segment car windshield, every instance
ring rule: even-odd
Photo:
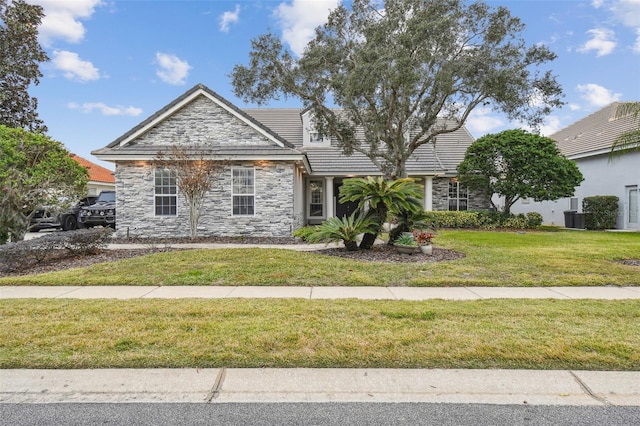
[[[115,192],[101,192],[97,201],[99,203],[115,202]]]

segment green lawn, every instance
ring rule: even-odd
[[[3,325],[0,329],[0,368],[111,368],[174,367],[262,367],[487,368],[640,370],[640,301],[493,300],[452,302],[438,300],[421,302],[340,300],[322,301],[272,299],[268,300],[166,300],[4,300],[0,306]]]
[[[640,233],[580,232],[501,232],[447,230],[439,232],[435,245],[465,253],[466,258],[448,262],[395,264],[360,262],[312,253],[273,249],[249,249],[195,250],[158,253],[142,257],[52,273],[0,279],[0,285],[235,285],[348,286],[555,286],[640,285],[640,268],[621,264],[617,260],[640,257]]]

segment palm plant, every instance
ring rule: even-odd
[[[629,151],[640,151],[640,124],[637,128],[626,132],[617,137],[611,147],[610,158],[611,158],[617,154]],[[615,118],[623,118],[632,115],[635,120],[640,120],[640,102],[626,102],[619,104],[616,110]]]
[[[306,241],[311,243],[324,241],[335,242],[343,241],[345,246],[348,251],[354,251],[358,249],[357,238],[359,234],[374,232],[377,225],[372,218],[360,214],[356,217],[356,211],[349,216],[341,218],[333,217],[328,219],[318,226],[314,232],[307,236]]]
[[[376,226],[364,235],[359,248],[370,249],[373,245],[380,232],[389,212],[392,208],[409,210],[415,208],[417,201],[421,199],[423,194],[422,187],[410,178],[403,178],[389,181],[381,177],[376,178],[368,177],[364,178],[354,178],[345,180],[340,190],[340,202],[357,201],[360,212],[366,212],[367,217],[371,219]]]

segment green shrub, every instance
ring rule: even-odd
[[[307,242],[309,236],[318,230],[318,226],[308,226],[310,225],[299,228],[292,233],[294,237],[300,238],[304,241]]]
[[[538,228],[542,223],[542,215],[535,212],[528,213],[526,216],[522,214],[518,215],[507,215],[501,212],[495,211],[431,211],[426,213],[427,218],[432,222],[435,228],[483,229],[498,229],[502,228],[517,229],[529,229]]]
[[[528,228],[532,229],[535,228],[539,228],[542,224],[543,220],[543,216],[539,213],[535,212],[530,212],[526,214],[526,215],[528,223]]]
[[[585,223],[586,229],[595,230],[611,229],[615,227],[618,214],[618,206],[619,198],[616,196],[593,196],[593,197],[585,197],[582,203],[583,211],[585,214]]]

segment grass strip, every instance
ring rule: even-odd
[[[0,278],[0,285],[234,285],[350,286],[557,286],[640,285],[640,271],[638,267],[620,264],[617,260],[640,257],[640,233],[578,232],[533,232],[441,231],[436,239],[436,245],[464,253],[466,258],[448,262],[400,264],[356,261],[319,254],[276,249],[248,249],[194,250],[162,253],[86,267],[30,276]]]
[[[0,307],[3,326],[0,330],[0,368],[22,368],[275,367],[468,368],[640,370],[640,301],[538,300],[427,301],[423,302],[338,300],[332,301],[237,299],[213,300],[92,300],[3,300]]]

